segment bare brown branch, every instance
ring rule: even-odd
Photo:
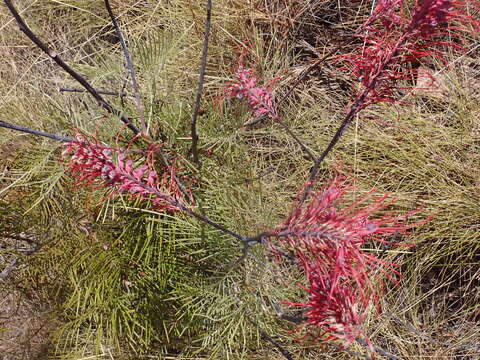
[[[191,152],[193,157],[193,161],[198,165],[199,164],[198,145],[198,136],[196,126],[199,113],[204,84],[206,67],[208,52],[208,48],[209,38],[211,23],[212,0],[207,0],[207,11],[205,23],[205,29],[203,47],[201,59],[200,70],[198,85],[196,96],[195,104],[191,122],[191,131],[192,143]]]
[[[118,37],[126,60],[126,64],[131,78],[137,110],[139,114],[142,132],[141,131],[142,136],[146,137],[150,137],[148,133],[148,128],[145,119],[145,112],[143,103],[141,98],[134,65],[126,42],[110,5],[109,0],[104,0],[107,11],[114,26],[116,33]]]
[[[125,97],[132,97],[134,96],[123,92],[118,92],[114,91],[104,90],[95,89],[99,94],[106,95],[116,96]],[[59,92],[66,92],[79,93],[83,93],[87,92],[86,90],[77,88],[59,88]]]

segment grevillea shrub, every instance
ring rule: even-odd
[[[370,309],[375,307],[379,310],[379,300],[382,294],[382,278],[386,277],[394,280],[397,274],[396,265],[382,260],[363,248],[368,244],[374,242],[394,245],[389,236],[406,233],[409,228],[420,224],[407,224],[406,220],[413,212],[400,216],[378,214],[391,204],[392,200],[389,195],[377,195],[372,191],[362,198],[347,206],[343,196],[354,187],[342,176],[337,176],[326,186],[313,195],[308,203],[296,206],[290,216],[272,232],[268,234],[270,243],[291,250],[306,275],[306,284],[300,286],[307,291],[307,301],[302,303],[286,302],[291,306],[303,308],[307,320],[308,334],[318,336],[319,331],[329,335],[326,339],[339,339],[346,340],[345,345],[351,342],[358,336],[363,335],[363,324]]]
[[[68,161],[69,171],[74,174],[78,183],[99,187],[110,187],[114,190],[112,194],[122,194],[135,198],[140,198],[149,200],[157,211],[163,211],[174,212],[180,210],[178,205],[184,205],[192,202],[193,198],[188,190],[181,189],[178,181],[177,170],[174,166],[162,165],[159,172],[155,167],[159,167],[158,162],[154,162],[156,147],[151,147],[147,152],[142,165],[135,165],[134,161],[128,158],[126,151],[120,151],[114,148],[101,145],[95,138],[77,134],[76,140],[66,143],[63,155]]]
[[[152,146],[134,159],[130,152],[103,145],[94,138],[78,134],[74,139],[66,143],[64,155],[70,171],[79,183],[95,187],[110,188],[112,196],[120,194],[148,201],[158,211],[183,212],[242,242],[245,250],[264,239],[270,244],[273,252],[281,257],[292,252],[295,263],[305,272],[305,282],[300,285],[306,292],[305,301],[286,302],[291,306],[301,308],[305,314],[307,333],[327,339],[341,339],[347,345],[359,336],[364,336],[364,323],[371,310],[379,308],[383,287],[382,279],[395,280],[398,274],[396,265],[380,259],[365,249],[372,243],[392,243],[390,239],[393,235],[407,232],[412,225],[407,221],[412,212],[400,216],[385,214],[384,209],[393,202],[388,195],[376,195],[373,191],[349,206],[343,196],[353,188],[343,177],[338,176],[319,191],[307,197],[303,190],[290,216],[273,230],[250,238],[233,232],[192,210],[193,199],[191,193],[180,185],[176,167],[154,160],[159,146]],[[313,157],[317,170],[323,158],[333,147],[355,115],[370,105],[382,102],[395,102],[397,89],[404,85],[401,81],[416,76],[410,65],[431,57],[446,62],[445,48],[461,49],[462,34],[469,26],[478,29],[478,23],[466,13],[472,8],[478,9],[479,0],[415,0],[412,9],[407,6],[413,2],[398,0],[378,0],[371,15],[356,34],[358,47],[351,52],[336,57],[335,64],[361,83],[354,92],[349,113],[327,149],[318,160]],[[273,82],[262,85],[253,68],[246,65],[246,49],[240,57],[233,80],[224,88],[224,97],[246,100],[254,117],[267,116],[280,122],[272,93]],[[48,55],[71,74],[75,72],[59,59],[55,52],[51,51],[30,33],[26,24],[19,21],[21,15],[13,13],[22,30]],[[83,77],[77,74],[75,78],[96,98],[105,110],[113,114],[119,114],[88,85]],[[2,126],[63,141],[65,139],[0,122]],[[313,172],[307,187],[312,187],[318,172]],[[138,131],[125,117],[121,117],[138,136]],[[12,12],[11,1],[4,1]]]

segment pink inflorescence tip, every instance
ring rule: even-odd
[[[385,236],[406,232],[408,228],[419,224],[408,225],[404,222],[413,212],[400,216],[375,216],[378,211],[382,210],[392,202],[388,195],[376,196],[373,191],[349,206],[341,207],[339,203],[347,192],[353,188],[343,177],[337,177],[327,186],[315,194],[309,203],[297,205],[290,217],[269,235],[270,243],[278,248],[290,248],[306,276],[306,284],[298,285],[307,291],[307,302],[285,302],[289,305],[304,308],[307,319],[306,326],[310,335],[318,336],[319,332],[327,335],[327,339],[342,339],[347,345],[364,333],[363,324],[371,308],[379,307],[379,300],[382,289],[381,277],[386,276],[393,281],[398,274],[395,264],[382,260],[363,248],[368,241],[387,243]]]
[[[161,175],[155,169],[153,163],[153,149],[141,166],[136,166],[133,160],[127,158],[125,152],[99,144],[93,137],[89,138],[81,134],[77,134],[76,140],[65,144],[64,157],[68,157],[69,171],[77,176],[77,182],[98,187],[110,187],[115,190],[113,194],[123,194],[133,197],[149,200],[157,210],[172,212],[179,210],[178,204],[183,204],[185,200],[185,194],[181,190],[178,183],[175,179],[177,177],[175,168],[171,166],[162,166]],[[190,194],[187,201],[193,200]]]
[[[274,99],[272,91],[272,87],[278,79],[271,80],[265,87],[258,86],[258,80],[253,69],[246,68],[244,64],[244,60],[251,46],[247,44],[245,45],[239,58],[238,64],[235,70],[235,80],[228,84],[224,92],[224,97],[229,98],[236,98],[242,100],[246,100],[252,112],[255,117],[265,116],[265,115],[275,120],[278,118],[277,112],[274,105]]]

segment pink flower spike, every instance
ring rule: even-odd
[[[298,264],[303,268],[307,284],[300,286],[307,291],[307,301],[303,303],[291,302],[286,304],[305,308],[307,333],[315,337],[320,333],[328,334],[327,339],[336,339],[343,340],[345,346],[354,341],[357,336],[365,337],[363,324],[371,308],[379,308],[379,301],[383,287],[380,276],[385,275],[387,279],[395,281],[395,277],[399,275],[394,265],[362,249],[367,242],[377,241],[392,244],[388,239],[389,235],[397,233],[405,233],[408,228],[422,223],[406,224],[406,218],[411,212],[404,216],[385,215],[379,218],[374,215],[391,204],[388,195],[377,195],[372,191],[358,201],[349,206],[339,207],[340,199],[354,187],[339,175],[312,197],[309,203],[297,205],[288,219],[267,235],[274,252],[279,248],[289,248],[294,254]]]
[[[86,141],[87,136],[77,133],[76,140],[65,144],[64,158],[68,158],[69,171],[76,176],[78,182],[87,185],[93,185],[97,187],[110,187],[114,189],[112,196],[119,194],[126,194],[132,197],[151,201],[156,210],[172,212],[178,211],[188,203],[193,203],[193,197],[188,190],[181,190],[177,180],[176,168],[163,166],[160,177],[154,168],[153,155],[149,153],[143,165],[135,167],[133,160],[127,158],[126,154],[115,149],[97,143],[95,138],[91,137],[90,141]],[[151,148],[151,152],[156,150]]]

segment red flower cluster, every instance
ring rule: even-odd
[[[127,158],[125,152],[121,152],[116,149],[102,145],[96,142],[94,138],[88,139],[83,135],[77,134],[76,140],[65,144],[64,157],[69,155],[69,171],[76,174],[79,183],[90,185],[96,185],[100,187],[109,186],[114,187],[118,193],[123,193],[133,197],[147,199],[159,210],[171,212],[180,210],[177,204],[183,204],[185,195],[181,190],[176,180],[176,169],[171,166],[163,166],[161,175],[153,167],[153,157],[154,149],[150,150],[144,165],[136,166],[132,160]],[[188,200],[193,201],[190,195]]]
[[[281,245],[290,247],[306,273],[307,285],[299,285],[308,292],[308,301],[304,303],[286,302],[290,305],[306,308],[307,323],[310,335],[317,334],[314,330],[319,328],[329,335],[328,339],[344,339],[348,345],[358,336],[363,334],[362,327],[364,320],[372,305],[378,305],[379,295],[381,291],[381,274],[393,280],[397,272],[394,264],[383,261],[362,248],[368,241],[387,242],[384,236],[406,232],[412,225],[407,225],[405,221],[413,212],[400,216],[387,215],[377,218],[372,218],[374,213],[387,207],[392,202],[387,195],[375,197],[372,192],[345,208],[339,208],[336,203],[353,187],[338,176],[331,184],[314,195],[310,203],[296,208],[288,219],[269,235],[271,240],[275,240]]]
[[[362,44],[350,54],[338,56],[338,61],[343,64],[343,68],[351,73],[364,86],[356,94],[354,103],[360,110],[373,103],[395,101],[395,91],[398,81],[404,79],[412,79],[416,77],[415,69],[409,70],[411,63],[418,63],[423,57],[432,56],[444,61],[443,50],[448,47],[460,47],[456,42],[462,39],[460,24],[478,26],[478,23],[465,13],[467,3],[474,3],[478,7],[480,1],[476,0],[417,0],[409,18],[406,1],[396,0],[380,0],[371,16],[362,27],[363,35],[361,36]],[[446,31],[450,31],[449,38],[455,41],[446,41]],[[454,22],[456,26],[449,26],[447,22]]]
[[[278,116],[274,106],[272,88],[275,80],[270,82],[266,87],[259,87],[257,78],[252,69],[247,69],[244,65],[244,59],[246,55],[246,50],[244,50],[241,55],[236,70],[235,81],[228,85],[225,90],[225,97],[230,98],[245,99],[255,117],[266,115],[275,120]]]

